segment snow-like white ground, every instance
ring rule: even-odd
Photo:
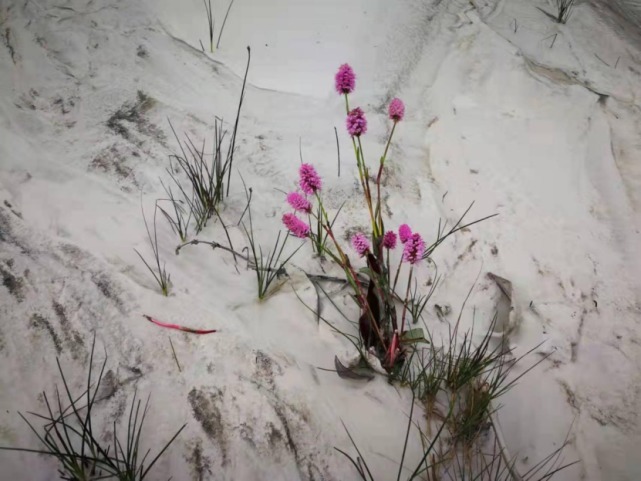
[[[335,209],[347,198],[338,230],[366,224],[343,123],[344,105],[333,89],[333,74],[340,63],[350,62],[359,76],[352,101],[366,109],[371,127],[363,143],[372,163],[385,141],[384,107],[393,95],[404,99],[408,112],[391,149],[387,204],[391,225],[408,222],[433,240],[440,217],[452,221],[474,200],[473,216],[501,214],[447,241],[434,256],[444,280],[428,307],[428,325],[438,323],[433,304],[450,305],[456,313],[477,276],[481,274],[463,318],[491,319],[494,286],[484,273],[493,272],[513,282],[515,328],[511,340],[518,354],[546,341],[530,361],[549,351],[552,355],[505,396],[499,416],[510,449],[524,469],[557,447],[572,428],[565,458],[581,462],[558,475],[557,480],[641,480],[641,261],[639,257],[641,212],[641,34],[636,26],[597,1],[578,4],[568,25],[557,25],[536,7],[551,11],[551,2],[520,0],[353,0],[236,0],[219,51],[202,54],[198,40],[206,44],[206,20],[200,0],[34,0],[2,1],[0,13],[0,445],[36,446],[36,439],[16,413],[44,409],[40,392],[54,390],[57,355],[76,389],[81,389],[93,332],[109,356],[106,392],[97,409],[105,420],[121,419],[134,391],[152,395],[144,446],[157,447],[186,421],[187,428],[155,470],[153,479],[280,480],[357,480],[356,472],[333,448],[351,449],[340,420],[344,420],[379,480],[395,477],[412,396],[379,378],[367,383],[343,380],[330,371],[335,355],[350,356],[350,345],[315,320],[295,295],[314,305],[315,292],[303,273],[321,271],[307,245],[293,259],[289,282],[265,303],[256,302],[254,274],[222,252],[195,245],[173,254],[178,241],[164,221],[159,222],[159,244],[174,286],[170,298],[162,297],[133,249],[150,255],[140,211],[141,190],[147,213],[160,196],[169,154],[178,148],[166,119],[180,132],[211,142],[215,116],[233,119],[249,44],[252,57],[235,166],[253,189],[256,232],[264,246],[274,241],[284,209],[282,192],[293,185],[301,147],[305,160],[314,163],[324,177],[329,207]],[[0,452],[0,480],[56,480],[55,462],[34,455]],[[220,329],[215,335],[195,336],[162,329],[144,320],[143,314],[194,327]],[[139,90],[149,97],[135,122],[123,120],[115,130],[106,121],[125,104],[135,105]],[[232,223],[244,209],[244,191],[237,175],[223,215]],[[343,161],[342,176],[337,178],[334,126],[338,127]],[[214,222],[198,237],[224,241],[224,233]],[[240,229],[231,228],[236,245],[247,244]],[[421,445],[414,439],[408,456],[416,460]],[[170,335],[183,370],[179,372],[170,349]],[[219,23],[226,3],[216,2]]]

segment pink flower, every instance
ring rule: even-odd
[[[300,182],[300,186],[304,193],[308,195],[312,195],[321,189],[322,183],[321,179],[315,169],[311,164],[303,163],[300,167],[299,172]]]
[[[336,74],[335,79],[335,85],[336,91],[340,94],[349,94],[354,90],[355,86],[355,75],[351,67],[347,64],[342,64],[339,68]]]
[[[357,233],[352,237],[351,242],[353,247],[359,255],[359,256],[363,257],[367,252],[370,248],[370,244],[366,236],[361,233]]]
[[[298,218],[295,214],[291,213],[285,213],[282,218],[283,223],[290,232],[295,236],[301,238],[305,238],[309,236],[310,231],[310,227],[304,222]]]
[[[403,120],[405,112],[405,107],[403,101],[395,97],[390,103],[388,109],[389,118],[395,122]]]
[[[399,233],[399,237],[402,243],[405,244],[409,239],[412,235],[412,231],[410,227],[406,224],[404,224],[399,227],[398,231]]]
[[[355,136],[357,137],[367,132],[367,122],[364,113],[361,108],[357,107],[348,113],[346,124],[348,132],[351,136]]]
[[[397,236],[395,232],[393,231],[389,231],[387,232],[386,232],[383,238],[383,246],[388,249],[392,250],[396,247],[397,241]]]
[[[422,258],[425,251],[425,243],[419,233],[413,233],[405,244],[403,255],[403,261],[409,263],[413,265],[419,262]]]
[[[308,199],[306,198],[298,192],[292,192],[287,195],[287,201],[292,208],[297,211],[302,212],[309,214],[312,210],[312,206]]]

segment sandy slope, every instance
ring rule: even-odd
[[[409,112],[392,151],[387,204],[393,225],[409,221],[432,239],[439,217],[453,220],[475,199],[475,216],[498,212],[501,216],[462,234],[441,248],[435,259],[445,279],[432,302],[458,309],[477,275],[482,273],[464,319],[486,323],[494,309],[493,285],[484,275],[491,271],[513,282],[516,329],[511,340],[519,352],[543,342],[551,357],[505,398],[500,417],[505,434],[523,469],[559,444],[573,425],[568,458],[582,461],[557,479],[626,480],[641,477],[641,466],[635,455],[640,438],[639,258],[641,118],[639,110],[641,63],[639,38],[631,26],[598,4],[580,4],[568,26],[557,26],[528,1],[405,1],[391,8],[388,2],[236,1],[219,53],[202,54],[197,42],[207,34],[199,1],[76,1],[61,3],[41,1],[0,6],[4,45],[0,45],[0,264],[4,287],[0,287],[0,444],[30,445],[35,442],[15,412],[43,409],[36,393],[54,388],[56,354],[79,388],[93,331],[109,354],[109,384],[99,411],[105,419],[119,418],[135,390],[153,395],[146,446],[157,446],[185,421],[189,425],[156,472],[158,479],[324,479],[356,479],[355,474],[332,447],[350,447],[340,421],[345,420],[381,480],[395,475],[410,397],[379,379],[364,384],[345,381],[330,372],[334,355],[349,356],[349,345],[314,320],[292,290],[314,304],[314,290],[302,273],[321,270],[305,246],[295,259],[290,282],[265,303],[256,303],[253,274],[224,253],[197,246],[173,255],[176,240],[165,223],[159,223],[160,246],[175,287],[170,298],[160,297],[132,248],[148,252],[140,211],[140,190],[148,213],[161,190],[168,154],[177,147],[166,120],[198,139],[210,137],[215,115],[232,118],[249,44],[253,55],[236,165],[255,194],[254,214],[260,239],[272,243],[283,210],[281,189],[292,187],[301,144],[304,158],[315,163],[324,177],[331,208],[348,199],[340,229],[366,223],[350,166],[340,99],[330,90],[337,65],[348,60],[359,74],[355,100],[367,109],[370,121],[365,153],[381,149],[386,129],[380,110],[394,94],[405,99]],[[52,464],[38,457],[0,453],[1,479],[54,479]],[[221,329],[220,333],[199,337],[163,330],[144,321],[142,313],[197,327]],[[134,122],[106,123],[116,110],[138,103],[138,90],[148,96]],[[244,208],[244,194],[237,178],[224,214],[232,223]],[[335,177],[334,125],[342,135],[343,175]],[[222,231],[212,224],[201,237],[223,241]],[[171,336],[183,369],[178,373],[167,338]],[[245,244],[241,229],[231,229],[237,245]],[[430,306],[430,325],[439,325]]]
[[[614,0],[611,6],[620,11],[623,16],[641,26],[641,2],[638,0]]]

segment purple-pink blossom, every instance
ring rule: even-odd
[[[390,103],[388,109],[389,118],[395,122],[403,120],[405,112],[405,107],[403,102],[398,98],[394,98]]]
[[[351,241],[353,247],[359,255],[362,257],[368,252],[370,248],[370,244],[367,238],[364,234],[360,233],[356,233],[356,234],[352,236]]]
[[[293,213],[285,213],[282,218],[283,223],[290,232],[295,236],[300,238],[304,238],[308,237],[310,233],[310,226],[300,219]]]
[[[302,212],[309,214],[312,210],[312,205],[308,199],[298,192],[292,192],[287,195],[287,201],[292,208],[297,211]]]
[[[399,227],[398,231],[400,240],[404,244],[409,240],[412,235],[412,231],[408,224],[404,224]]]
[[[311,164],[303,163],[300,167],[299,172],[300,182],[299,182],[301,190],[308,195],[312,195],[321,189],[322,183],[321,179],[315,169]]]
[[[425,251],[425,243],[422,238],[420,234],[414,232],[405,244],[403,255],[403,261],[409,263],[413,265],[419,262],[422,258]]]
[[[367,121],[363,112],[362,109],[357,107],[349,112],[346,121],[347,131],[352,137],[356,136],[357,137],[367,132]]]
[[[388,249],[392,250],[396,247],[397,243],[397,236],[395,232],[393,231],[389,231],[387,232],[386,232],[383,238],[383,246]]]
[[[342,64],[339,68],[336,74],[335,79],[335,85],[336,91],[340,94],[349,94],[354,90],[355,86],[355,75],[350,65],[348,64]]]

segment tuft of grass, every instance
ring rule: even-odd
[[[241,110],[244,99],[247,77],[251,58],[250,49],[248,46],[248,58],[239,100],[235,121],[228,142],[224,142],[227,136],[222,119],[216,118],[214,124],[214,141],[212,154],[206,153],[206,145],[205,141],[197,145],[189,136],[185,135],[185,140],[181,141],[172,124],[168,122],[180,149],[180,153],[170,155],[170,165],[167,172],[181,194],[183,203],[189,208],[190,216],[194,218],[196,234],[200,233],[210,218],[217,213],[219,206],[229,194],[234,157]],[[181,172],[187,180],[187,187],[184,187],[178,176]]]
[[[438,430],[424,449],[423,455],[409,476],[403,479],[410,481],[417,479],[424,479],[423,477],[430,474],[430,469],[435,469],[435,463],[428,464],[432,454],[436,451],[435,446],[440,439],[446,427],[449,413],[441,423]],[[357,453],[356,459],[347,453],[335,447],[334,449],[347,458],[355,468],[363,481],[376,481],[373,475],[350,433],[343,423],[343,425],[353,446]],[[402,473],[405,468],[405,458],[410,435],[413,424],[412,418],[415,404],[414,396],[412,399],[405,439],[402,449],[397,477],[397,481],[401,480]],[[421,432],[421,437],[425,434]],[[439,459],[436,464],[440,463]]]
[[[460,409],[454,419],[454,440],[468,446],[472,444],[480,433],[493,422],[492,417],[500,407],[496,405],[497,400],[510,390],[520,379],[545,360],[549,356],[544,356],[527,368],[524,372],[513,378],[511,374],[513,368],[534,351],[542,345],[539,344],[515,360],[512,355],[512,350],[506,349],[503,345],[503,350],[499,358],[492,361],[491,366],[467,384],[458,397],[458,401]]]
[[[180,238],[181,242],[186,242],[188,235],[190,222],[192,217],[192,210],[184,208],[184,201],[176,198],[170,186],[168,188],[161,180],[161,183],[167,195],[167,199],[159,199],[156,203],[164,201],[168,202],[173,210],[173,214],[170,213],[162,207],[158,206],[159,209],[170,225],[172,229]]]
[[[147,462],[151,449],[144,452],[140,450],[143,426],[148,409],[149,398],[141,412],[141,403],[134,395],[126,428],[127,434],[123,442],[118,438],[115,422],[113,428],[113,446],[109,445],[105,446],[101,440],[101,431],[95,432],[93,421],[96,403],[107,361],[106,353],[97,379],[94,384],[93,376],[95,344],[95,335],[90,356],[86,388],[80,395],[72,394],[58,358],[56,361],[64,388],[63,394],[56,388],[53,400],[45,392],[41,393],[48,411],[44,414],[28,413],[45,423],[39,430],[22,413],[18,413],[43,445],[42,449],[0,447],[3,450],[27,452],[52,456],[60,462],[58,471],[61,479],[72,481],[91,481],[101,479],[117,479],[121,481],[143,481],[157,462],[187,425],[183,425],[152,459]]]
[[[310,232],[310,236],[313,252],[322,259],[327,251],[327,243],[329,236],[328,231],[323,228],[321,205],[318,203],[315,217],[316,222],[314,223],[310,222],[311,231]],[[344,201],[339,208],[331,221],[329,225],[331,229],[334,225],[346,201]]]
[[[213,17],[213,12],[211,4],[211,0],[203,0],[204,6],[205,6],[208,24],[208,29],[210,45],[210,51],[212,54],[214,50],[213,39],[214,35],[215,21]]]
[[[186,425],[183,425],[156,455],[153,459],[147,462],[151,449],[143,453],[140,449],[140,442],[143,426],[148,412],[150,396],[149,396],[141,412],[141,400],[136,400],[136,392],[134,394],[129,413],[128,422],[126,428],[127,433],[124,446],[120,441],[117,434],[116,421],[113,425],[114,458],[113,462],[118,467],[118,472],[117,476],[120,481],[140,481],[144,480],[151,469],[174,441]]]
[[[575,0],[556,0],[557,13],[556,20],[558,23],[565,24],[569,19],[572,13],[575,4]]]
[[[248,239],[251,254],[250,261],[254,264],[250,266],[256,273],[258,297],[261,301],[265,299],[274,281],[286,275],[285,266],[304,244],[302,242],[288,257],[283,257],[283,253],[290,235],[288,231],[281,243],[281,232],[279,232],[273,247],[266,257],[264,256],[262,248],[255,240],[251,209],[251,196],[252,190],[246,188],[246,193],[248,201],[247,213],[249,229],[243,221],[242,226]]]
[[[567,437],[560,446],[538,462],[525,473],[519,474],[516,469],[516,458],[509,458],[505,448],[500,442],[498,437],[495,437],[480,449],[476,449],[473,453],[467,452],[452,452],[453,457],[444,472],[442,477],[431,476],[430,481],[440,480],[459,481],[463,480],[476,481],[547,481],[551,479],[559,472],[577,463],[576,462],[564,463],[562,456],[564,450],[568,443]]]
[[[215,123],[214,149],[211,164],[206,157],[204,140],[198,148],[187,135],[185,142],[181,142],[170,121],[171,129],[180,147],[182,155],[174,154],[170,156],[170,166],[167,172],[183,196],[183,202],[189,207],[190,215],[194,217],[196,234],[200,232],[212,216],[217,205],[222,201],[224,176],[219,174],[225,168],[219,165],[221,143],[224,133],[218,131],[218,118]],[[183,172],[191,188],[190,194],[184,189],[175,172]]]
[[[431,412],[437,396],[442,390],[446,374],[447,365],[443,361],[440,350],[434,347],[432,342],[430,341],[431,346],[413,346],[409,353],[405,363],[399,371],[398,378],[401,384],[410,387],[416,398],[424,402],[429,415]]]
[[[211,3],[211,0],[203,0],[206,12],[207,17],[208,29],[208,33],[210,45],[210,52],[213,53],[214,51],[214,40],[215,24],[215,20]],[[234,2],[234,0],[231,0],[228,6],[224,19],[220,28],[218,37],[215,48],[218,49],[220,45],[221,40],[227,19]]]
[[[412,419],[416,398],[413,396],[406,434],[399,458],[399,468],[396,481],[406,480],[425,479],[432,481],[450,480],[457,481],[548,481],[561,471],[568,468],[578,462],[565,463],[562,457],[563,451],[568,444],[569,434],[559,447],[531,467],[527,472],[520,474],[516,468],[516,458],[510,458],[498,434],[484,444],[458,451],[451,444],[451,439],[447,439],[448,428],[454,415],[452,405],[446,415],[442,417],[439,428],[434,435],[430,436],[418,428]],[[336,447],[334,449],[346,457],[357,472],[360,479],[364,481],[374,481],[378,479],[370,469],[364,457],[351,434],[343,422],[343,425],[356,452],[355,457]],[[423,454],[416,466],[410,474],[403,476],[403,471],[407,471],[405,457],[413,424],[418,429],[423,443]]]
[[[419,290],[418,281],[415,280],[414,287],[410,290],[410,294],[408,302],[408,310],[412,318],[413,324],[416,324],[421,319],[428,302],[434,293],[440,281],[440,278],[437,273],[430,286],[429,291],[425,294],[421,294],[421,291]]]
[[[161,266],[158,244],[156,222],[156,216],[159,209],[157,204],[155,204],[153,222],[153,237],[151,234],[142,205],[142,200],[141,203],[141,210],[149,241],[154,257],[154,266],[149,264],[138,250],[134,249],[156,281],[160,288],[162,295],[168,296],[171,284],[170,279],[170,274],[167,273],[164,262]]]
[[[447,221],[443,222],[440,218],[439,221],[436,240],[426,248],[422,259],[427,259],[431,257],[436,248],[450,236],[458,232],[466,229],[476,224],[497,216],[499,214],[493,214],[465,224],[463,222],[465,218],[472,208],[475,202],[472,202],[452,227],[447,230]]]
[[[450,330],[449,345],[448,349],[444,356],[446,367],[445,379],[447,386],[451,391],[455,392],[471,383],[477,378],[490,370],[496,361],[500,360],[503,355],[503,345],[499,344],[492,348],[490,347],[492,338],[493,328],[496,323],[496,315],[479,344],[475,345],[473,341],[473,330],[463,333],[462,340],[458,336],[457,329]]]

